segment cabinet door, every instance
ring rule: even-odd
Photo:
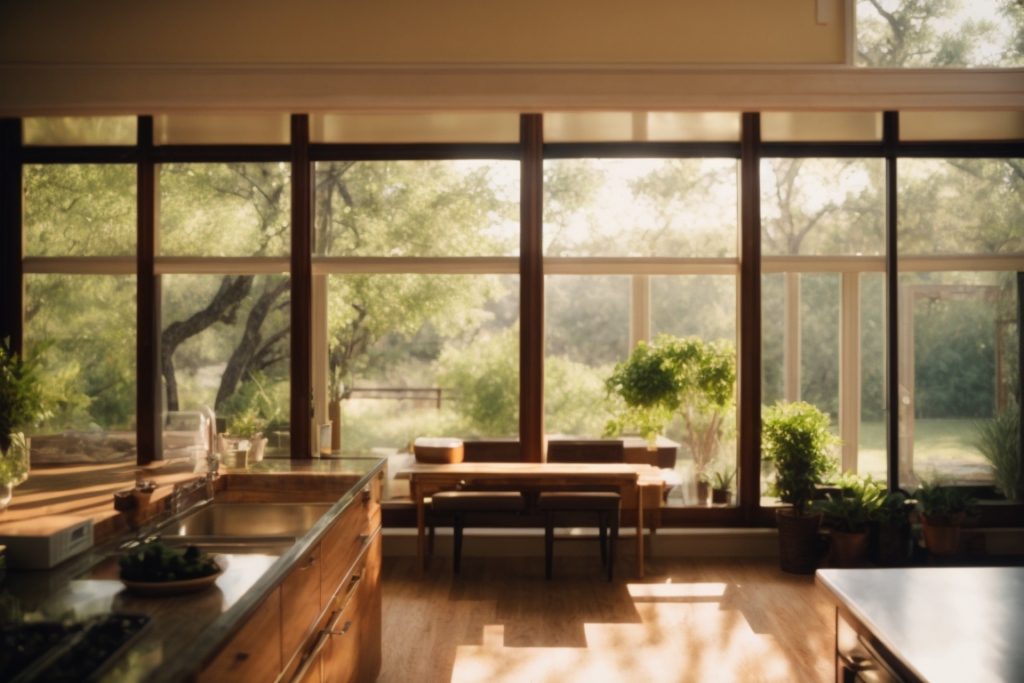
[[[286,664],[291,661],[296,651],[307,639],[307,635],[314,629],[320,609],[320,587],[321,547],[318,543],[305,558],[301,558],[281,584],[281,641],[282,661]]]
[[[281,671],[282,666],[280,645],[281,631],[281,612],[280,589],[275,589],[253,613],[243,626],[198,677],[199,683],[220,683],[226,681],[244,681],[248,683],[273,682]]]
[[[343,579],[355,562],[376,528],[380,525],[380,479],[376,476],[363,490],[357,493],[355,499],[326,533],[321,543],[323,560],[321,574],[321,607],[325,607],[338,589]]]
[[[373,683],[379,674],[382,662],[382,602],[380,580],[382,556],[382,536],[377,533],[367,553],[359,587],[359,665],[358,682],[363,683]]]
[[[328,642],[322,654],[322,679],[324,683],[356,683],[359,672],[359,660],[361,654],[359,650],[359,591],[357,587],[353,592],[330,633]]]

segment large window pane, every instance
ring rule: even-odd
[[[856,65],[872,67],[1013,67],[1024,65],[1024,51],[1019,36],[1024,23],[1024,8],[1014,0],[922,0],[911,2],[904,0],[856,0]]]
[[[736,255],[738,218],[737,195],[737,162],[732,159],[574,159],[544,161],[544,251],[546,256],[559,257],[726,257]]]
[[[71,165],[27,165],[23,166],[25,252],[26,256],[117,256],[134,254],[136,241],[136,173],[134,165],[75,164]]]
[[[519,163],[511,161],[446,160],[438,161],[329,162],[316,164],[316,206],[314,255],[322,256],[432,257],[443,256],[512,256],[518,253]]]
[[[519,280],[517,276],[403,274],[399,275],[331,275],[328,280],[328,399],[341,402],[341,448],[342,452],[385,455],[405,453],[412,442],[419,436],[446,436],[468,438],[518,437],[519,365]]]
[[[884,165],[881,159],[778,158],[761,160],[761,179],[762,251],[766,255],[875,255],[884,253],[885,206],[884,201]]]
[[[118,116],[114,117],[54,117],[24,118],[23,123],[23,137],[25,145],[135,145],[137,136],[137,118],[133,116]]]
[[[164,452],[166,458],[193,457],[210,448],[207,428],[216,425],[216,431],[247,440],[259,433],[270,440],[266,452],[288,455],[289,431],[290,279],[286,276],[223,275],[170,275],[162,277],[161,367],[163,394]],[[212,411],[212,426],[207,423]]]
[[[736,353],[736,277],[731,275],[651,276],[651,336],[655,339],[662,333],[682,337],[695,336],[706,342],[728,345]],[[688,421],[677,415],[664,433],[667,438],[680,444],[675,468],[681,484],[669,490],[666,502],[670,506],[699,504],[695,484],[697,472],[693,455],[693,443],[705,442],[707,420],[696,417]],[[733,494],[731,503],[736,503],[738,461],[736,422],[736,406],[734,400],[728,407],[719,432],[713,456],[704,473],[715,484],[715,474],[730,482],[729,488]]]
[[[899,163],[898,186],[899,252],[901,256],[947,254],[1003,254],[1024,252],[1024,159],[901,159]]]
[[[953,483],[989,484],[993,482],[993,467],[978,449],[981,428],[1010,407],[1019,390],[1017,383],[1020,358],[1016,326],[1016,308],[1019,295],[1015,273],[934,272],[930,273],[900,273],[900,336],[902,353],[900,359],[900,479],[902,486],[912,486],[922,479],[940,478]]]
[[[885,277],[883,273],[861,273],[860,278],[860,416],[857,473],[870,476],[881,481],[886,480],[888,468],[887,464],[885,395],[886,323]]]
[[[610,416],[605,396],[604,382],[610,375],[616,363],[626,359],[630,351],[630,278],[626,276],[576,276],[550,275],[545,277],[545,430],[548,435],[593,438],[600,437]]]
[[[42,353],[45,390],[54,402],[53,415],[32,435],[32,458],[35,463],[135,461],[136,340],[136,284],[134,276],[78,275],[26,275],[25,342],[30,353]]]
[[[286,163],[230,163],[226,164],[166,164],[159,169],[159,254],[167,256],[237,257],[242,256],[284,256],[290,252],[290,171]]]

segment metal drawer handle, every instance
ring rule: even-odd
[[[236,662],[242,662],[247,660],[250,656],[248,652],[241,651],[236,653],[234,658]]]
[[[367,485],[362,491],[362,502],[365,504],[370,502],[372,495],[371,486]]]
[[[306,564],[298,568],[301,572],[309,569],[313,567],[316,563],[316,556],[310,556]]]
[[[340,631],[334,630],[329,631],[331,635],[338,636],[343,636],[347,634],[352,625],[352,621],[348,619]]]

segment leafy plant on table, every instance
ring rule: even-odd
[[[926,520],[945,523],[960,519],[974,508],[975,500],[966,489],[955,486],[947,485],[938,480],[929,481],[924,480],[913,494],[919,508]]]
[[[123,553],[119,560],[121,578],[129,581],[156,582],[180,581],[200,578],[218,573],[220,568],[212,557],[195,546],[189,546],[183,550],[172,548],[159,541],[151,541],[139,545]]]

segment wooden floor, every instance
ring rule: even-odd
[[[619,682],[832,681],[833,608],[810,578],[782,574],[774,561],[670,559],[654,560],[644,581],[629,580],[627,565],[613,584],[601,579],[597,558],[558,557],[552,582],[543,579],[543,558],[463,558],[463,576],[453,580],[449,561],[435,556],[430,575],[420,575],[413,558],[384,558],[384,661],[379,683],[487,682],[552,683],[614,681]]]

